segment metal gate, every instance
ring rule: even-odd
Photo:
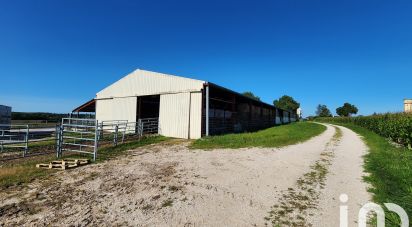
[[[93,155],[93,160],[95,161],[97,156],[98,140],[98,136],[99,132],[98,127],[98,121],[94,119],[70,118],[63,118],[61,123],[59,132],[57,135],[57,156],[62,158],[63,152],[74,152]]]
[[[121,141],[123,144],[127,130],[128,121],[126,120],[112,120],[110,121],[103,121],[97,126],[99,126],[98,130],[99,134],[97,139],[100,141],[108,137],[104,135],[110,134],[109,139],[112,137],[113,143],[116,147],[119,141],[119,132],[121,135]]]
[[[139,119],[138,122],[128,122],[124,120],[115,120],[98,122],[96,119],[72,118],[63,118],[58,130],[56,141],[57,141],[56,150],[57,156],[58,158],[62,157],[63,152],[74,152],[93,155],[93,160],[95,161],[97,157],[99,142],[103,143],[104,147],[113,142],[113,146],[117,146],[119,142],[123,143],[127,135],[130,138],[135,138],[140,139],[143,135],[150,134],[157,134],[159,130],[158,127],[158,118],[151,118]]]
[[[159,130],[159,118],[144,118],[138,120],[138,127],[140,135],[147,134],[157,134]]]

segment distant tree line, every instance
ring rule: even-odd
[[[69,115],[67,114],[54,113],[34,112],[12,112],[12,120],[45,120],[49,122],[57,122],[61,120],[61,118],[67,117]]]
[[[338,116],[345,117],[349,117],[354,114],[357,114],[358,112],[358,108],[354,105],[346,102],[346,103],[343,104],[343,106],[339,107],[336,109],[336,113]],[[316,117],[332,117],[332,113],[331,112],[327,106],[322,104],[320,104],[317,106],[316,113]]]
[[[278,99],[274,100],[273,103],[275,107],[279,108],[284,110],[295,111],[300,107],[300,103],[298,103],[293,97],[286,95],[284,95]],[[249,91],[248,91],[241,93],[245,96],[258,101],[261,101],[260,97]]]

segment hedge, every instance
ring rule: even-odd
[[[351,117],[340,117],[320,118],[316,118],[316,121],[335,123],[351,123],[368,129],[382,136],[390,139],[395,142],[406,146],[410,149],[412,149],[412,114],[402,113],[387,113],[385,114],[378,114],[369,116]]]

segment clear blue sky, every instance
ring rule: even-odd
[[[6,1],[0,0],[0,104],[12,105],[15,111],[69,112],[72,108],[94,97],[97,92],[137,68],[191,77],[213,82],[240,92],[251,91],[269,103],[283,94],[291,95],[301,103],[305,115],[313,114],[317,104],[325,104],[333,111],[344,102],[350,102],[358,106],[361,114],[402,110],[404,98],[412,96],[412,1],[316,1],[281,0],[277,1],[80,1],[67,0]]]

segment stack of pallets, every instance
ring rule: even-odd
[[[37,164],[36,167],[38,168],[57,169],[65,169],[74,168],[80,166],[85,165],[89,163],[89,160],[87,159],[65,159],[61,160],[51,161],[50,163],[46,164]]]

